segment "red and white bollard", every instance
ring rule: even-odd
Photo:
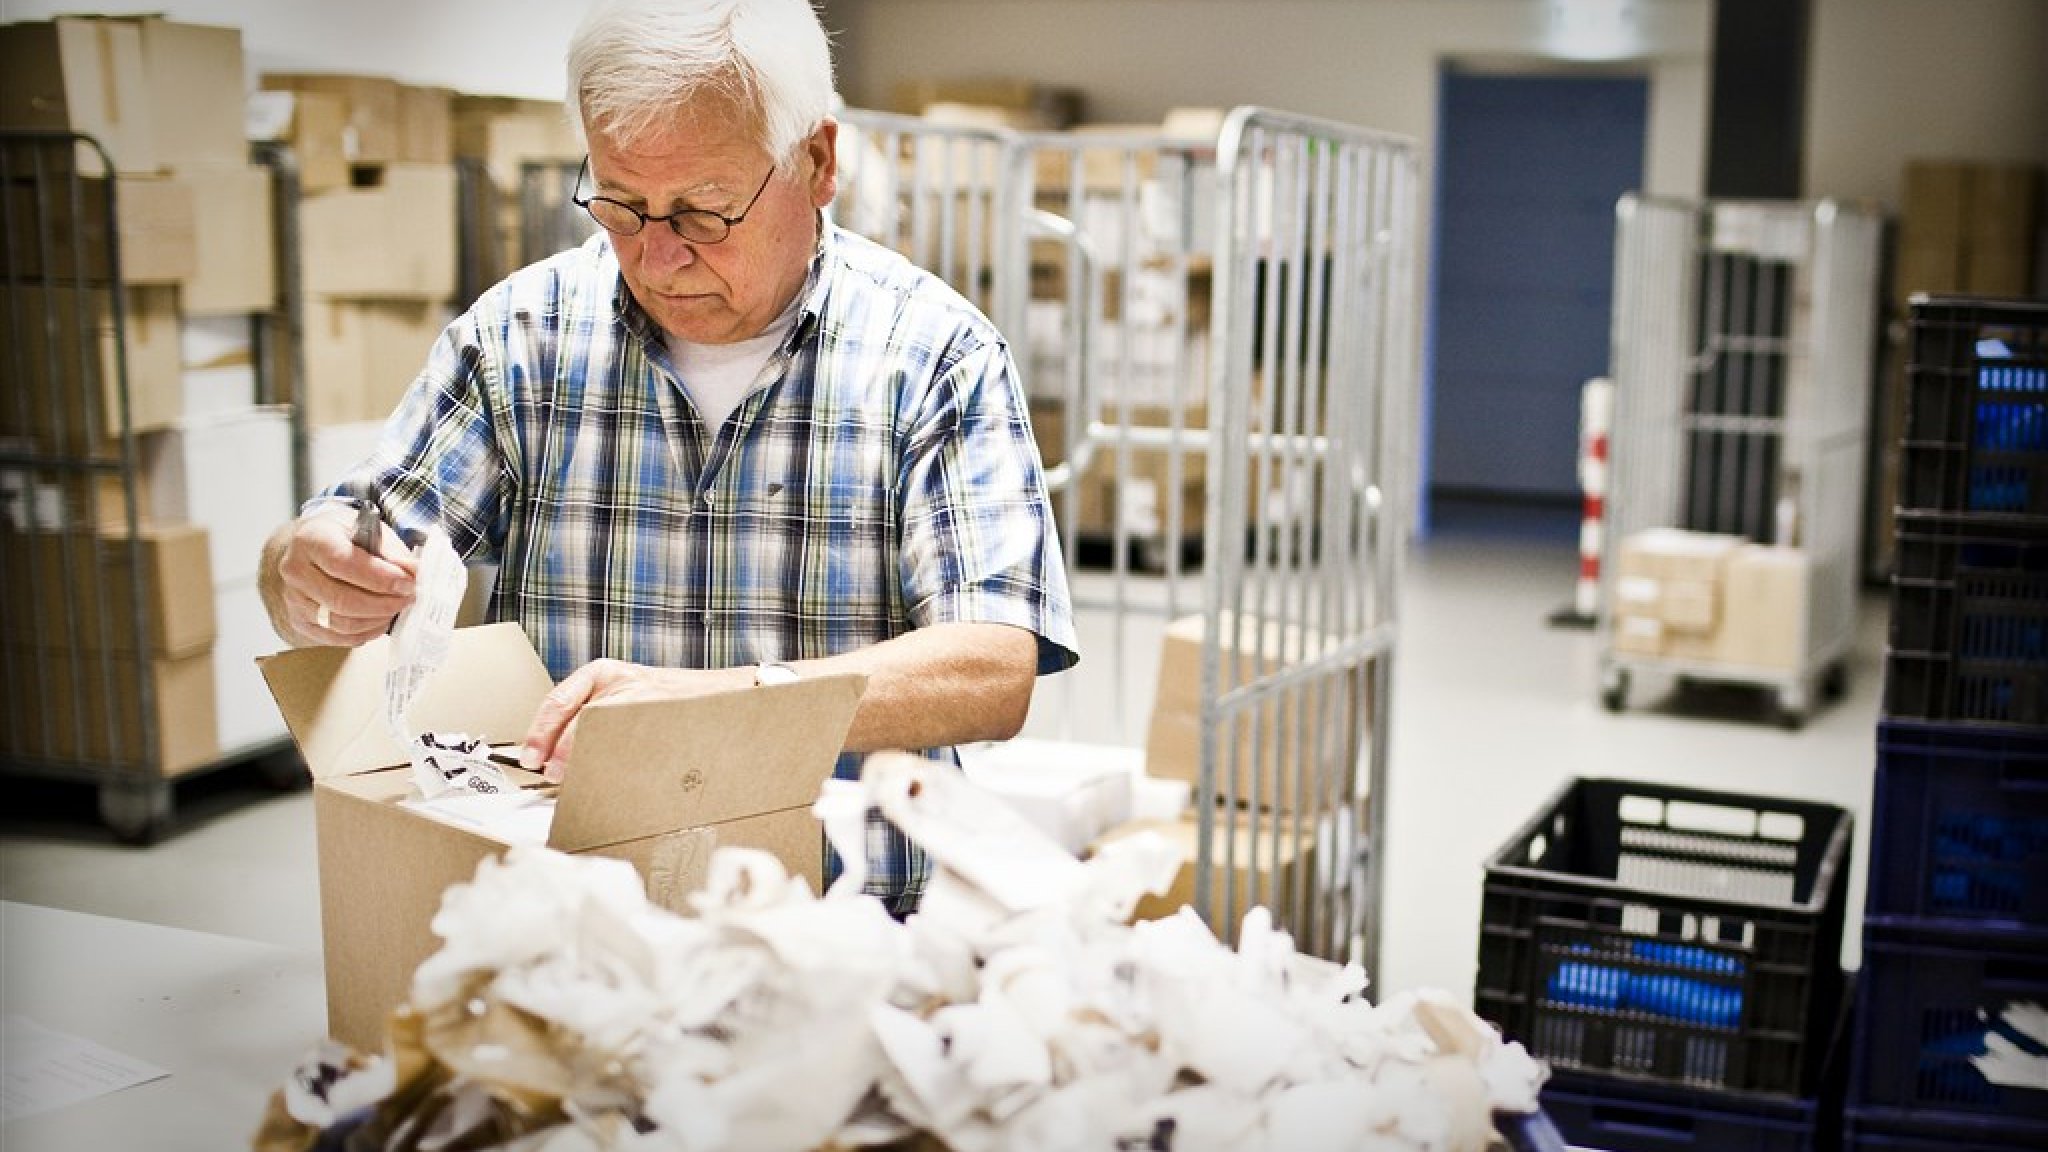
[[[1612,418],[1613,386],[1606,377],[1590,378],[1582,388],[1580,426],[1579,479],[1582,490],[1582,518],[1579,543],[1580,563],[1574,601],[1574,614],[1588,620],[1596,617],[1599,605],[1600,563],[1603,541],[1603,524],[1609,474],[1609,434]]]

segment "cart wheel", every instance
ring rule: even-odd
[[[102,783],[97,793],[100,818],[120,841],[144,847],[157,841],[168,828],[172,810],[172,787],[167,781]]]
[[[1840,700],[1846,694],[1848,679],[1846,663],[1839,661],[1828,666],[1821,681],[1820,690],[1823,698],[1830,701]]]
[[[1604,705],[1610,712],[1620,713],[1626,708],[1629,686],[1629,674],[1625,669],[1611,668],[1602,671],[1601,698]]]
[[[1780,689],[1777,700],[1777,720],[1780,726],[1789,731],[1798,731],[1803,727],[1808,711],[1808,694],[1803,687],[1789,687]]]

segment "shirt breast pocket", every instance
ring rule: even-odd
[[[886,622],[895,616],[899,574],[899,540],[896,493],[885,486],[835,481],[800,484],[770,484],[742,499],[738,517],[739,552],[751,555],[750,574],[799,617],[827,620],[835,634],[846,628],[868,639],[890,635]]]

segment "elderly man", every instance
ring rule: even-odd
[[[412,597],[413,562],[397,534],[438,525],[467,562],[500,566],[490,615],[522,624],[558,682],[525,740],[525,761],[559,778],[578,709],[595,702],[668,698],[823,672],[863,672],[869,680],[839,767],[849,773],[861,751],[904,747],[949,760],[951,744],[1013,735],[1024,720],[1035,676],[1071,666],[1076,648],[1064,571],[1012,357],[992,325],[945,284],[824,218],[837,184],[830,59],[824,32],[806,0],[620,0],[596,4],[569,48],[570,96],[590,149],[577,197],[605,232],[495,285],[442,334],[375,451],[274,534],[265,548],[263,594],[279,633],[295,642],[355,645],[382,633]],[[901,915],[916,907],[926,866],[891,827],[870,829],[870,888]],[[376,553],[351,547],[349,500],[372,499],[389,526]]]

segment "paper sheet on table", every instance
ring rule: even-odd
[[[0,1016],[0,1123],[45,1112],[169,1076],[169,1072],[85,1039],[49,1029],[24,1016]]]

